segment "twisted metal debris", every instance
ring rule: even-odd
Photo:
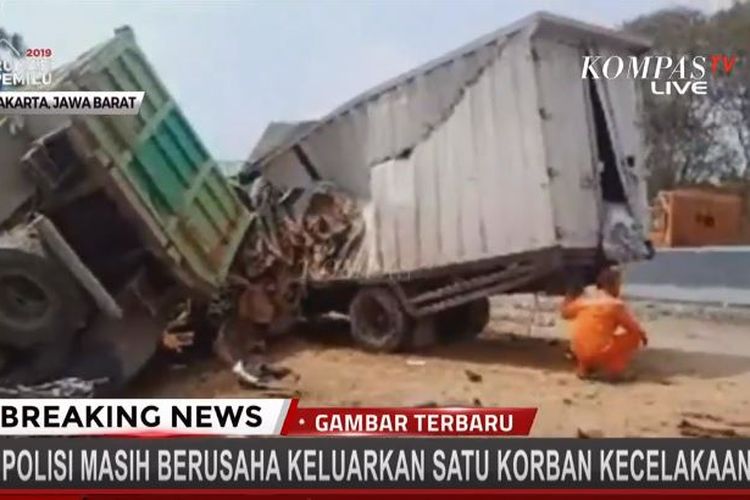
[[[284,193],[262,180],[252,187],[251,200],[255,213],[248,234],[248,244],[244,248],[245,276],[249,279],[259,276],[277,264],[282,264],[306,279],[324,279],[334,276],[348,264],[358,249],[364,233],[364,224],[356,203],[348,196],[329,183],[322,182],[315,184],[306,190],[292,190]],[[301,213],[297,218],[294,214],[295,210]]]
[[[214,354],[230,368],[241,382],[255,388],[273,388],[274,381],[284,377],[289,370],[266,363],[263,355],[266,337],[284,332],[295,324],[301,313],[301,304],[308,280],[323,280],[349,273],[362,257],[361,251],[364,234],[364,222],[356,203],[347,195],[329,184],[318,183],[305,190],[298,189],[282,192],[260,177],[245,191],[241,191],[241,197],[251,210],[252,216],[247,232],[225,284],[204,308],[188,303],[178,318],[168,325],[165,334],[190,330],[197,323],[196,316],[206,320],[216,335],[213,346]]]
[[[354,200],[330,184],[322,182],[315,184],[308,189],[282,192],[261,178],[252,187],[248,198],[254,213],[244,244],[240,251],[237,273],[233,280],[244,284],[238,304],[239,314],[262,323],[273,323],[296,313],[308,281],[329,279],[344,274],[355,265],[360,252],[364,235],[364,221]]]
[[[75,377],[68,377],[32,386],[22,385],[17,385],[13,387],[0,387],[0,398],[92,398],[96,393],[97,387],[107,383],[110,379],[104,378],[86,380]]]

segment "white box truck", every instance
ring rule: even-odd
[[[637,56],[650,48],[648,42],[631,35],[539,12],[360,95],[317,122],[279,133],[254,154],[249,165],[279,189],[304,190],[321,180],[331,182],[354,198],[362,211],[365,230],[358,252],[333,277],[308,283],[307,299],[309,310],[349,309],[354,337],[368,349],[388,351],[405,347],[426,322],[452,334],[479,332],[489,319],[489,295],[526,291],[561,292],[569,275],[590,283],[604,264],[647,258],[651,252],[647,239],[647,207],[638,82],[625,77],[609,80],[585,79],[582,68],[586,54]]]

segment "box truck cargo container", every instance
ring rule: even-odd
[[[322,180],[329,181],[356,200],[362,211],[366,233],[356,255],[333,276],[308,282],[308,302],[314,310],[349,305],[354,335],[364,346],[380,351],[401,348],[426,321],[458,331],[460,324],[476,333],[488,320],[488,295],[521,291],[560,291],[568,274],[590,282],[598,269],[607,263],[641,259],[650,254],[642,136],[639,120],[641,103],[638,82],[628,77],[594,80],[583,76],[584,55],[638,56],[649,48],[647,41],[619,32],[540,12],[363,93],[311,125],[290,129],[277,144],[264,144],[264,151],[253,155],[248,170],[259,171],[279,189],[304,191]]]

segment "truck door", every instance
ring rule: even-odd
[[[555,224],[558,241],[566,248],[595,249],[599,242],[599,199],[593,147],[591,146],[586,89],[581,77],[583,52],[578,47],[542,38],[533,40],[533,53],[538,75],[540,99],[540,111],[545,139],[546,166],[550,181],[550,189],[553,201]]]
[[[598,163],[600,189],[602,194],[602,246],[607,257],[614,261],[623,262],[648,258],[652,250],[645,244],[648,237],[648,208],[643,170],[643,150],[641,132],[638,121],[640,106],[635,80],[624,77],[614,79],[589,79],[587,83],[593,135]],[[602,50],[591,50],[594,54],[615,55]]]
[[[593,80],[601,102],[608,132],[613,145],[614,153],[618,172],[622,180],[629,207],[637,221],[646,227],[648,205],[645,185],[643,147],[641,130],[639,122],[640,110],[640,102],[635,79],[621,77],[611,80],[603,79]]]

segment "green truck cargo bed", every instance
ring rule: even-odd
[[[148,244],[172,269],[180,279],[192,288],[210,292],[222,284],[248,226],[250,215],[198,137],[137,45],[130,28],[118,29],[114,38],[82,55],[79,59],[57,70],[54,76],[54,90],[89,91],[146,91],[138,116],[77,116],[72,119],[74,130],[90,160],[101,173],[111,194],[127,207],[147,237]]]

